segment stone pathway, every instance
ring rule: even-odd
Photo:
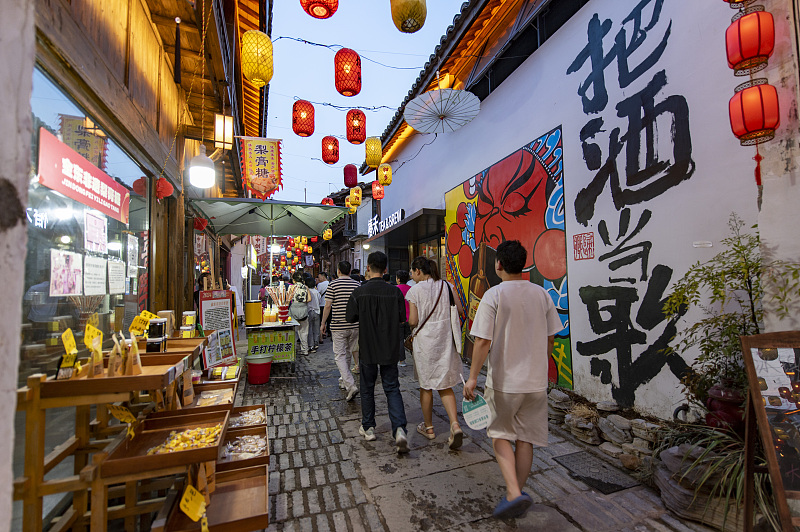
[[[446,442],[449,429],[446,414],[437,396],[434,400],[435,440],[429,441],[416,434],[415,427],[422,417],[411,361],[401,372],[401,386],[408,422],[410,453],[398,456],[394,448],[386,405],[380,382],[376,385],[377,441],[367,442],[357,433],[360,425],[360,396],[348,403],[338,385],[338,372],[333,361],[332,346],[329,340],[322,344],[318,353],[299,358],[294,376],[289,375],[289,364],[273,364],[271,382],[257,387],[241,381],[236,404],[267,404],[271,445],[270,484],[270,531],[444,531],[448,530],[479,531],[529,530],[566,531],[711,531],[706,527],[679,519],[666,510],[656,492],[642,485],[605,495],[574,478],[552,458],[583,450],[597,452],[552,425],[548,447],[536,449],[527,488],[536,503],[523,519],[503,521],[492,518],[490,513],[505,490],[486,432],[474,432],[461,423],[466,437],[461,451],[449,451]]]

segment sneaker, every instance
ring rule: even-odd
[[[399,367],[407,367],[407,363],[403,361],[402,360],[399,364],[398,363]]]
[[[359,391],[358,387],[354,384],[347,391],[346,401],[351,401]]]
[[[404,428],[398,428],[396,432],[396,438],[395,436],[396,445],[396,449],[398,454],[406,453],[410,452],[409,451],[408,443]]]
[[[310,349],[310,353],[316,353],[318,351],[318,347],[316,346],[311,348]]]
[[[500,501],[493,512],[494,517],[503,519],[521,517],[532,504],[532,499],[528,494],[523,492],[521,495],[512,501],[508,501],[505,496]]]
[[[377,439],[374,433],[374,430],[371,426],[370,428],[365,430],[362,425],[359,429],[359,434],[364,437],[366,441],[373,441]]]
[[[343,382],[343,379],[340,377],[338,380],[338,384],[340,389],[342,390],[346,390],[346,387]]]

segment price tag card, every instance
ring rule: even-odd
[[[57,381],[71,378],[74,374],[74,369],[77,357],[77,349],[75,340],[72,331],[68,328],[62,335],[62,341],[65,349],[65,353],[61,357],[58,370],[56,376]]]
[[[140,315],[135,317],[132,322],[129,328],[129,332],[135,335],[142,335],[149,325],[149,319],[144,317]]]
[[[182,511],[191,519],[196,522],[205,515],[205,509],[206,505],[204,496],[196,489],[192,485],[188,485],[182,497],[179,505]]]
[[[77,348],[73,333],[69,327],[61,336],[64,347],[67,354],[72,354],[77,353]]]
[[[107,404],[106,406],[110,414],[121,422],[128,424],[127,429],[127,435],[132,440],[135,436],[135,429],[138,423],[137,419],[130,410],[122,406],[111,404]]]
[[[152,319],[158,319],[159,317],[158,315],[150,312],[146,310],[145,310],[140,313],[140,316],[148,320],[148,322]]]
[[[84,343],[88,349],[92,349],[94,339],[99,337],[100,341],[100,345],[102,345],[103,335],[102,331],[91,325],[87,323],[84,336]]]

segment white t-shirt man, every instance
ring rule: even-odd
[[[507,280],[489,289],[480,301],[470,333],[474,336],[492,341],[488,361],[486,387],[506,393],[528,393],[548,390],[548,337],[554,335],[563,328],[553,301],[545,289],[527,280]]]
[[[325,294],[329,285],[329,281],[325,280],[326,281],[318,282],[317,287],[318,292],[320,296],[320,300],[319,304],[321,309],[324,309],[326,303]]]

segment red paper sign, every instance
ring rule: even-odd
[[[130,193],[127,188],[103,172],[82,156],[64,144],[44,128],[40,128],[39,147],[39,183],[115,219],[128,225]]]

